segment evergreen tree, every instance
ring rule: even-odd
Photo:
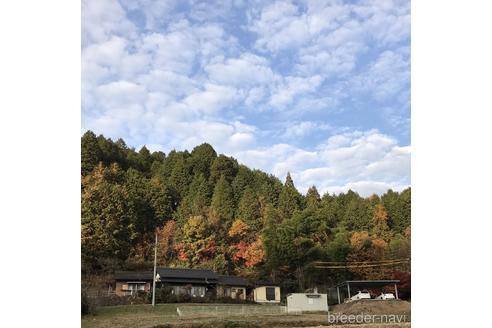
[[[254,191],[249,187],[247,187],[244,192],[242,197],[239,203],[238,211],[236,216],[241,219],[247,224],[255,231],[259,231],[261,228],[261,221],[260,204],[256,195]]]
[[[206,178],[204,177],[203,173],[199,173],[194,176],[188,192],[186,196],[183,200],[180,205],[179,213],[181,220],[190,216],[204,215],[207,213],[207,209],[210,204],[211,200],[211,189]]]
[[[411,226],[411,188],[407,188],[400,193],[396,203],[395,210],[396,214],[394,216],[393,226],[394,230],[400,233],[403,233],[407,227]]]
[[[217,153],[216,152],[211,145],[207,143],[203,143],[192,150],[190,159],[190,163],[193,175],[197,175],[201,174],[208,179],[210,175],[210,170],[212,165],[214,161],[217,157]]]
[[[238,166],[237,161],[229,157],[223,155],[219,155],[214,161],[211,167],[210,178],[210,182],[213,186],[223,175],[229,184],[230,184],[236,175],[238,170]]]
[[[234,217],[234,203],[232,189],[229,183],[226,179],[224,175],[222,175],[215,186],[211,204],[212,216],[217,219],[223,222],[231,222]]]
[[[253,172],[250,169],[243,165],[240,165],[237,174],[232,182],[232,186],[234,194],[234,198],[235,204],[239,204],[240,200],[241,199],[246,188],[252,186],[254,182]]]
[[[294,212],[296,210],[301,208],[301,197],[302,197],[295,187],[292,179],[289,172],[286,178],[285,184],[280,194],[278,207],[281,213],[284,218],[290,218]]]
[[[102,159],[102,153],[98,143],[96,135],[92,131],[88,131],[84,133],[81,139],[81,172],[83,176],[84,176],[90,173]]]
[[[364,230],[369,231],[372,227],[372,218],[370,209],[366,201],[360,197],[352,199],[348,204],[343,218],[343,221],[347,229],[351,231],[362,231]]]
[[[140,150],[138,154],[138,162],[140,171],[144,173],[150,173],[150,169],[152,164],[152,158],[150,152],[146,147],[147,146],[143,146]]]
[[[189,187],[190,181],[190,172],[187,165],[185,158],[185,154],[182,153],[172,159],[174,160],[173,166],[169,180],[169,184],[175,190],[179,200],[183,199],[185,197]]]
[[[313,184],[308,190],[306,196],[306,204],[308,208],[312,208],[316,209],[320,205],[321,199],[319,194],[315,186]]]

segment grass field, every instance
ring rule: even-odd
[[[158,304],[155,308],[147,304],[143,305],[113,306],[100,308],[95,316],[90,315],[82,317],[82,328],[112,328],[116,327],[129,328],[169,328],[173,327],[192,328],[214,328],[273,327],[319,327],[327,322],[326,314],[306,314],[298,315],[253,313],[260,306],[252,305],[243,305],[252,309],[242,310],[252,314],[246,315],[240,313],[241,305],[207,304]],[[397,325],[357,325],[357,327],[377,328],[410,327],[410,323]],[[186,310],[187,314],[181,317],[177,315],[176,307]],[[272,311],[274,306],[261,306],[265,308],[273,307],[268,311]],[[197,310],[195,315],[193,311],[194,306]],[[238,315],[233,315],[236,310]],[[207,308],[211,310],[206,312]]]

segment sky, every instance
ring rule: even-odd
[[[266,1],[226,0],[218,1],[82,0],[82,133],[89,130],[113,139],[123,138],[128,145],[137,149],[145,145],[152,151],[189,150],[204,142],[210,143],[217,152],[232,156],[245,165],[273,174],[283,180],[289,171],[296,186],[302,193],[314,184],[320,193],[336,193],[354,190],[365,196],[384,193],[387,189],[402,190],[410,185],[410,0],[329,1]]]

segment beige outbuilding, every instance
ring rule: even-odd
[[[287,310],[289,313],[302,312],[328,311],[327,294],[313,293],[292,293],[287,296]]]
[[[280,303],[281,297],[280,291],[280,287],[279,286],[271,285],[266,285],[258,286],[258,285],[254,288],[253,293],[253,299],[255,302],[262,303]]]

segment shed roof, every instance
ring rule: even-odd
[[[364,288],[374,288],[383,287],[392,284],[396,284],[400,282],[400,280],[348,280],[350,281],[345,281],[337,285],[336,287],[341,287],[349,285],[355,287]]]

